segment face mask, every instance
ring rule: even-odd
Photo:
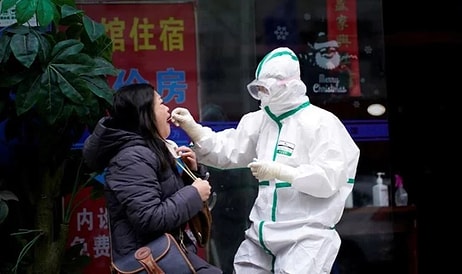
[[[263,107],[268,106],[272,107],[274,104],[278,104],[281,102],[287,101],[287,87],[284,81],[276,81],[270,85],[268,89],[269,93],[268,94],[260,93],[260,98],[262,108]]]

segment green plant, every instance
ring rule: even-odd
[[[34,212],[30,231],[39,231],[39,237],[34,238],[34,245],[29,247],[33,257],[27,271],[34,273],[60,273],[61,262],[65,252],[65,245],[68,234],[68,223],[58,214],[62,189],[64,171],[73,144],[80,138],[87,127],[92,127],[103,114],[112,101],[113,91],[108,84],[107,75],[116,75],[117,71],[112,64],[112,42],[105,32],[104,26],[92,20],[81,10],[77,9],[74,0],[2,0],[2,12],[15,6],[17,23],[0,30],[0,117],[7,120],[8,138],[16,138],[15,157],[18,161],[16,166],[19,177],[17,184],[21,184],[27,201],[20,200]],[[34,15],[37,20],[37,25],[32,25],[28,22]]]
[[[16,195],[10,191],[4,190],[2,191],[0,191],[0,225],[7,217],[9,212],[9,208],[6,202],[6,201],[11,200],[19,201]]]

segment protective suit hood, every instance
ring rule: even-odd
[[[257,67],[255,74],[255,80],[248,84],[247,88],[251,96],[256,99],[261,101],[261,108],[268,106],[273,113],[277,115],[292,110],[308,100],[306,93],[306,85],[300,80],[300,67],[298,58],[292,50],[286,47],[280,47],[267,54],[261,61]],[[267,90],[267,94],[258,91],[258,87],[262,87]]]

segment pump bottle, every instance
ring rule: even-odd
[[[408,202],[408,194],[406,190],[405,190],[403,186],[403,182],[401,176],[397,174],[395,174],[395,185],[396,189],[395,194],[395,205],[398,206],[407,206]]]
[[[373,206],[384,207],[389,206],[389,202],[388,187],[387,185],[383,184],[383,180],[382,176],[386,174],[383,172],[378,172],[377,175],[376,183],[373,187],[372,189],[373,199]]]

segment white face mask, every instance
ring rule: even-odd
[[[268,106],[271,100],[270,96],[268,95],[270,94],[260,94],[260,99],[261,107],[263,107]]]
[[[261,106],[263,107],[267,106],[271,107],[275,105],[288,100],[287,96],[288,96],[287,86],[285,82],[281,81],[276,81],[270,85],[268,89],[269,90],[269,94],[265,96],[262,95],[260,99],[261,101]]]

